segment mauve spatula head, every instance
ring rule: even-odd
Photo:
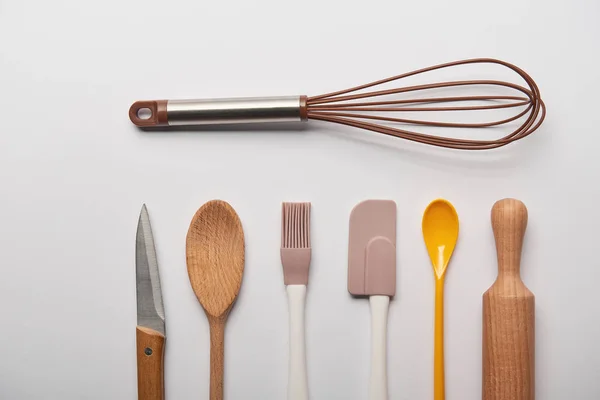
[[[379,295],[394,296],[396,289],[396,206],[395,202],[388,200],[366,200],[355,206],[351,213],[349,232],[348,289],[351,294],[357,296],[364,296]]]

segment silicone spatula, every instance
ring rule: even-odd
[[[348,289],[351,294],[357,296],[369,296],[371,315],[371,369],[369,391],[369,400],[384,400],[388,399],[387,386],[387,361],[386,352],[387,330],[387,317],[390,298],[395,295],[396,287],[396,205],[393,201],[385,200],[367,200],[360,203],[352,210],[350,218],[349,237]]]

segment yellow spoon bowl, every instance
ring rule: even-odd
[[[434,400],[445,400],[444,356],[444,316],[444,302],[443,298],[445,273],[456,244],[458,237],[459,227],[458,216],[455,209],[451,203],[443,199],[436,199],[428,205],[423,215],[422,226],[423,237],[433,266],[436,281],[435,312],[434,355]]]
[[[444,275],[458,238],[459,224],[457,212],[451,203],[443,199],[436,199],[428,205],[424,213],[422,223],[422,229],[425,242],[431,261],[433,265],[435,274],[437,278],[442,278]]]

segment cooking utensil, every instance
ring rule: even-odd
[[[238,216],[235,211],[228,203],[218,200],[214,200],[206,203],[198,210],[192,220],[187,234],[186,247],[187,266],[190,282],[198,300],[204,309],[207,316],[210,328],[211,347],[210,354],[210,400],[223,400],[224,350],[224,335],[225,323],[238,294],[241,285],[244,268],[244,236],[242,226]]]
[[[387,318],[390,297],[395,296],[396,286],[396,205],[393,201],[385,200],[368,200],[360,203],[352,210],[350,218],[349,239],[348,289],[351,294],[357,296],[369,296],[371,315],[371,370],[369,392],[369,400],[384,400],[388,399],[387,384],[387,364],[386,347],[387,337]]]
[[[534,391],[535,309],[535,299],[533,293],[525,286],[520,276],[521,253],[528,217],[527,209],[521,201],[514,199],[503,199],[494,204],[491,214],[492,226],[496,244],[498,264],[498,273],[496,281],[483,295],[483,400],[534,400],[535,395]]]
[[[138,400],[162,400],[164,396],[164,370],[163,366],[164,346],[166,334],[165,327],[165,317],[154,241],[147,209],[143,204],[139,217],[136,238],[136,258],[137,320],[136,337],[137,359]]]
[[[310,203],[282,203],[282,232],[281,257],[288,300],[290,319],[290,354],[288,388],[288,400],[308,400],[308,384],[306,366],[304,317],[306,293],[311,255],[310,238]]]
[[[444,351],[444,279],[448,264],[458,239],[459,227],[458,217],[455,209],[449,201],[442,199],[437,199],[430,203],[424,213],[422,223],[423,236],[433,267],[435,279],[435,322],[434,345],[434,400],[443,400],[445,396]]]
[[[450,148],[470,150],[489,149],[503,146],[527,136],[535,131],[543,122],[545,115],[545,106],[540,96],[540,91],[532,78],[520,68],[505,61],[487,58],[477,58],[440,64],[351,88],[313,97],[299,96],[191,100],[163,100],[137,101],[130,107],[129,114],[130,120],[139,127],[186,125],[206,125],[240,123],[289,122],[311,120],[317,120],[346,125],[425,144]],[[459,79],[385,89],[381,85],[438,70],[475,64],[490,64],[504,67],[520,76],[525,81],[527,88],[515,83],[498,80],[492,76],[486,79]],[[502,132],[497,126],[516,123],[520,124],[497,139],[475,140],[433,135],[394,126],[400,124],[413,127],[478,128],[494,127],[494,131]],[[485,119],[481,122],[473,122],[472,118],[464,118],[464,111],[476,112]],[[480,89],[488,87],[490,92],[483,91],[474,95],[458,95],[466,89]],[[414,92],[431,93],[411,97]],[[457,90],[451,94],[444,94],[448,89]],[[515,112],[507,116],[506,111],[511,109]],[[410,113],[417,113],[420,117],[413,117]],[[378,86],[379,90],[366,90]],[[441,114],[449,117],[440,119]]]

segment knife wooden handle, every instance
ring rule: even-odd
[[[533,293],[525,286],[520,277],[520,266],[522,246],[527,223],[527,209],[523,203],[514,199],[504,199],[497,202],[492,209],[492,224],[496,244],[498,263],[498,275],[496,281],[483,296],[483,400],[534,400],[534,312],[535,302]]]
[[[164,370],[163,366],[164,348],[165,337],[160,333],[154,330],[147,328],[138,326],[136,330],[137,354],[138,394],[138,400],[164,400]]]

